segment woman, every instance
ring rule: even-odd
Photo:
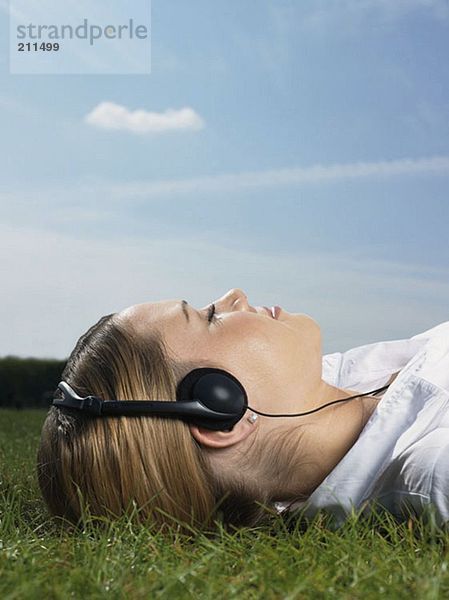
[[[441,522],[449,518],[445,450],[447,443],[445,409],[449,401],[449,322],[410,340],[380,343],[322,357],[318,323],[304,314],[291,314],[279,308],[252,307],[243,291],[234,288],[213,304],[198,311],[182,300],[139,304],[103,318],[79,339],[62,377],[81,396],[96,395],[105,400],[175,400],[177,386],[187,373],[198,367],[216,367],[234,375],[245,388],[250,407],[232,428],[215,430],[178,419],[151,417],[92,417],[74,409],[52,407],[44,425],[38,457],[39,484],[51,512],[78,522],[85,502],[92,514],[119,516],[134,506],[143,518],[149,518],[158,525],[175,522],[208,528],[219,515],[228,523],[254,525],[266,514],[264,506],[298,503],[310,515],[323,507],[341,520],[352,510],[377,502],[398,515],[413,509],[420,513],[427,504],[435,504]],[[309,413],[299,418],[260,416],[256,413],[294,414]],[[431,482],[425,473],[430,467],[434,476]],[[359,394],[356,400],[333,403]],[[375,393],[389,385],[384,397]]]

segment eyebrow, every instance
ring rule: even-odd
[[[181,303],[183,313],[188,323],[190,321],[190,317],[187,308],[188,303],[186,300],[182,300]]]

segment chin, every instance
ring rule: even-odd
[[[294,319],[295,325],[301,328],[301,329],[304,334],[317,336],[319,341],[321,340],[321,330],[319,324],[310,316],[306,314],[302,313],[289,313],[290,317]]]
[[[303,321],[306,323],[313,324],[314,326],[319,328],[319,326],[317,322],[309,315],[304,313],[286,313],[288,314],[292,317],[298,320]]]

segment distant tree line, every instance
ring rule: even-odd
[[[66,361],[62,360],[29,358],[21,358],[14,356],[7,356],[0,359],[0,408],[48,408],[61,377]]]

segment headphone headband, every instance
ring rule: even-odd
[[[188,373],[178,385],[176,401],[143,401],[139,400],[115,401],[104,400],[99,397],[91,395],[84,397],[79,396],[68,383],[61,381],[57,387],[63,392],[63,399],[54,399],[52,404],[60,408],[71,408],[90,416],[151,416],[180,419],[213,430],[231,429],[243,416],[248,405],[246,392],[238,380],[231,374],[220,369],[204,368],[199,368]]]

